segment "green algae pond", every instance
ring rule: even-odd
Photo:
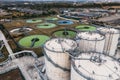
[[[60,30],[54,31],[52,35],[56,37],[69,38],[75,38],[76,34],[76,32],[72,30],[67,30],[69,29],[66,30],[62,29]]]
[[[40,28],[53,28],[57,26],[56,24],[50,23],[40,23],[42,24],[37,24],[37,26],[35,27]]]
[[[27,36],[21,39],[20,39],[18,43],[19,43],[20,47],[27,48],[34,48],[41,47],[46,41],[50,39],[48,36],[44,35],[29,35],[31,36]]]
[[[76,26],[75,28],[81,31],[96,31],[96,27],[95,26],[87,25],[78,25],[80,26]]]
[[[38,23],[43,21],[40,19],[30,19],[25,21],[27,22],[25,23]]]

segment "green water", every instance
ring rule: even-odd
[[[68,35],[67,33],[67,35],[62,34],[64,33],[64,30],[59,30],[61,31],[57,31],[52,34],[56,36],[54,37],[56,37],[69,38],[74,38],[76,36],[76,32],[75,31],[67,30]]]
[[[45,19],[47,20],[58,20],[58,18],[54,18],[51,17],[47,18]]]
[[[51,39],[47,36],[43,35],[30,35],[32,36],[28,36],[23,38],[19,40],[19,45],[26,48],[30,48],[30,47],[32,43],[31,39],[32,40],[34,38],[38,38],[39,40],[38,42],[37,40],[32,48],[39,47],[43,45],[46,41],[46,40]]]
[[[88,25],[80,25],[75,28],[81,31],[95,31],[96,29],[96,27]]]
[[[50,23],[41,23],[43,24],[39,24],[38,23],[37,28],[51,28],[56,27],[56,24]]]
[[[38,23],[43,21],[40,19],[29,19],[31,20],[26,20],[27,23]]]

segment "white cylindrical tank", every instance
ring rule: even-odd
[[[116,51],[119,37],[119,30],[112,28],[108,28],[103,27],[96,29],[100,31],[100,32],[105,34],[105,43],[104,50],[104,54],[108,55],[113,56],[115,55],[115,51]]]
[[[104,43],[105,43],[105,39],[104,35],[101,34],[96,32],[81,32],[77,34],[76,39],[77,42],[79,46],[79,50],[82,52],[91,52],[91,51],[103,53]]]
[[[65,51],[69,50],[73,50],[77,47],[77,43],[74,41],[70,39],[59,38],[55,38],[53,39],[52,39],[46,42],[44,46],[45,61],[46,73],[49,80],[70,80],[70,60],[69,53]]]
[[[99,53],[83,53],[78,56],[76,57],[80,59],[72,59],[71,66],[71,80],[120,80],[120,63],[112,58],[108,56],[106,56],[103,54],[102,53],[99,59]]]

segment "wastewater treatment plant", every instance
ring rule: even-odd
[[[120,5],[119,1],[117,2],[105,1],[107,2],[91,1],[82,1],[84,2],[78,1],[38,1],[11,1],[5,0],[7,1],[0,1],[0,80],[120,80],[120,26],[119,22],[120,18]]]

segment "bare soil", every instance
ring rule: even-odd
[[[20,69],[16,69],[14,70],[13,70],[9,72],[2,74],[0,74],[0,80],[24,80],[19,70]]]

